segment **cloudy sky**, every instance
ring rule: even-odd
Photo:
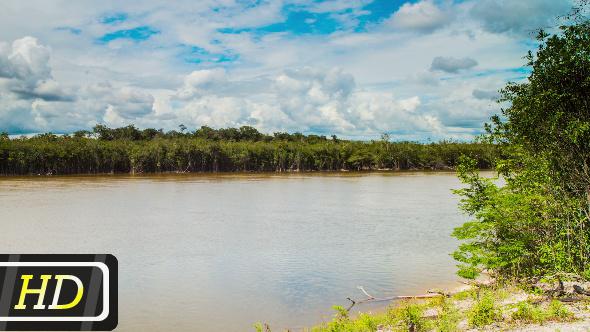
[[[555,16],[567,13],[571,6],[570,0],[347,0],[329,1],[309,0],[259,1],[255,0],[145,1],[19,1],[3,0],[0,12],[0,130],[13,134],[48,132],[63,133],[92,128],[97,122],[114,127],[133,124],[141,128],[149,127],[175,129],[182,123],[192,130],[201,126],[221,127],[251,125],[264,132],[282,131],[327,134],[363,139],[379,137],[380,133],[389,133],[393,138],[414,140],[469,139],[481,132],[482,124],[500,109],[494,100],[505,82],[525,80],[528,73],[523,57],[528,49],[534,49],[533,32],[535,28],[555,26]]]

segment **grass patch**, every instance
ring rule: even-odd
[[[547,320],[547,314],[542,308],[527,301],[522,301],[516,304],[516,311],[512,313],[511,318],[516,321],[528,323],[538,323],[540,324]]]
[[[547,321],[568,321],[574,318],[573,314],[564,304],[557,300],[552,300],[545,309],[538,305],[533,304],[527,301],[523,301],[516,304],[516,310],[511,317],[513,320],[525,323],[533,323],[542,324]]]
[[[332,321],[319,325],[307,331],[316,332],[366,332],[377,331],[381,325],[382,326],[390,324],[389,315],[385,313],[383,314],[372,314],[360,313],[358,317],[354,319],[351,319],[348,312],[342,306],[333,306],[336,313]]]
[[[477,298],[477,294],[475,290],[472,289],[468,290],[461,291],[451,296],[452,299],[462,301],[460,300],[475,299]]]
[[[564,304],[557,300],[552,300],[549,305],[547,311],[547,315],[550,320],[564,321],[571,320],[574,318],[573,314]]]
[[[404,326],[408,328],[408,330],[419,331],[424,331],[428,330],[427,321],[423,317],[425,307],[422,305],[407,302],[398,308],[400,318]]]

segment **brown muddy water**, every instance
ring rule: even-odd
[[[454,262],[449,255],[458,243],[450,237],[451,230],[466,220],[457,210],[458,199],[450,191],[461,186],[453,172],[402,172],[398,173],[376,173],[201,175],[26,177],[0,178],[0,246],[2,253],[112,253],[119,259],[119,331],[252,331],[254,322],[265,321],[276,331],[288,328],[296,330],[331,318],[333,305],[348,305],[347,297],[362,298],[358,284],[378,297],[422,293],[429,288],[448,284],[456,280]],[[376,308],[359,306],[358,310],[371,310]]]

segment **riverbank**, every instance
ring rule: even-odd
[[[590,287],[590,282],[574,279],[569,281],[544,281],[525,287],[513,284],[500,284],[489,281],[479,282],[449,290],[431,290],[426,294],[396,302],[381,312],[371,313],[354,312],[354,306],[350,309],[334,306],[336,313],[333,320],[304,330],[313,332],[336,331],[378,331],[382,332],[405,331],[562,331],[590,331],[590,295],[587,291]],[[271,331],[269,326],[257,325],[257,331]]]
[[[401,170],[391,169],[363,170],[357,171],[358,170],[304,171],[250,171],[204,172],[180,172],[172,171],[137,173],[90,173],[68,174],[40,174],[8,175],[0,174],[0,180],[5,179],[48,179],[87,178],[123,178],[130,179],[153,178],[189,178],[193,177],[214,178],[223,178],[242,177],[246,178],[267,177],[306,177],[310,176],[325,177],[357,177],[375,175],[386,176],[411,175],[415,174],[422,175],[429,175],[448,174],[456,176],[456,171],[454,168],[444,169],[431,169],[405,169]],[[494,169],[483,169],[479,170],[484,174],[495,174]]]

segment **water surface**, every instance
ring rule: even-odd
[[[0,178],[0,248],[3,253],[113,253],[119,260],[119,331],[189,330],[194,331],[250,331],[254,322],[267,321],[275,331],[312,325],[330,317],[332,304],[348,305],[346,297],[363,297],[355,286],[362,285],[375,296],[424,293],[428,288],[446,285],[454,281],[454,263],[449,255],[457,244],[448,234],[466,219],[456,210],[457,198],[450,192],[460,184],[453,173],[402,172],[361,174],[211,175],[106,176]]]

